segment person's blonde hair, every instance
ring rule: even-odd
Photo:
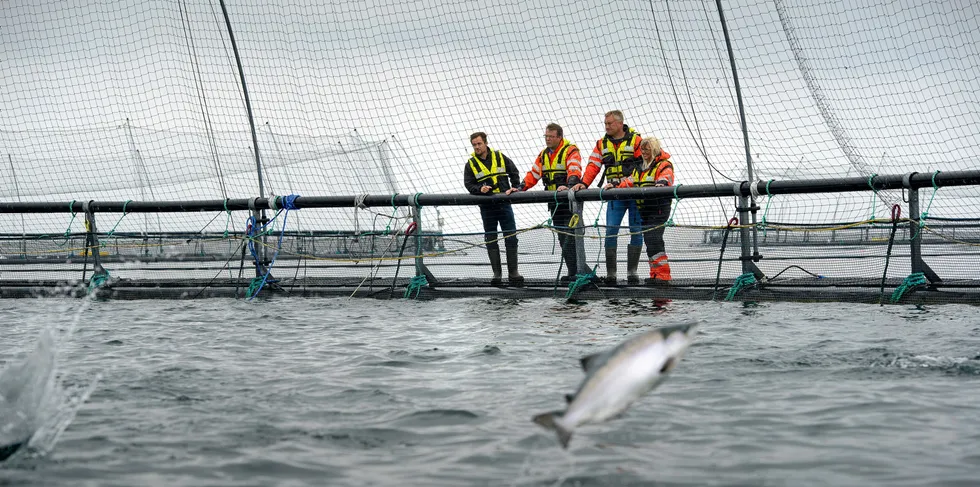
[[[642,139],[639,145],[641,149],[645,146],[649,146],[652,151],[654,155],[654,158],[662,152],[661,142],[658,138],[650,136],[652,137],[646,137]]]

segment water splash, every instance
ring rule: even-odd
[[[934,370],[956,375],[980,375],[980,362],[979,358],[923,355],[903,354],[898,354],[886,357],[872,363],[871,367],[891,367],[901,369],[925,369]]]
[[[27,443],[43,422],[44,414],[50,406],[50,402],[56,395],[56,356],[54,339],[50,330],[43,330],[33,351],[21,362],[8,367],[0,373],[0,446],[7,447]]]
[[[25,457],[41,457],[51,451],[63,432],[73,420],[78,410],[91,394],[101,378],[101,373],[86,385],[66,388],[60,380],[58,364],[59,350],[73,334],[84,310],[88,308],[91,300],[85,298],[67,329],[63,330],[59,339],[52,327],[47,327],[41,331],[34,348],[22,360],[9,365],[0,371],[0,447],[5,453],[0,460],[12,463]]]

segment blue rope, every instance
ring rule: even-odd
[[[256,297],[268,281],[273,266],[281,249],[289,211],[296,208],[295,201],[300,196],[292,194],[281,198],[282,208],[263,228],[271,224],[280,213],[283,213],[283,219],[277,243],[277,247],[266,271],[254,292],[248,299],[250,301]],[[249,248],[257,266],[260,265],[253,238],[255,234],[254,221],[254,215],[248,218],[253,222],[252,229],[252,235],[249,235]],[[255,279],[249,289],[255,285]]]
[[[283,209],[287,210],[294,210],[299,209],[296,207],[295,200],[301,195],[293,194],[288,195],[280,197],[280,203]]]

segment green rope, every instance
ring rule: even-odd
[[[398,193],[393,193],[391,200],[391,205],[393,209],[390,217],[383,234],[385,236],[389,235],[391,231],[391,223],[393,220],[397,211],[397,207],[395,204],[395,199]]]
[[[664,226],[669,227],[675,225],[673,219],[676,214],[677,208],[679,207],[679,203],[681,199],[677,193],[677,189],[683,184],[678,184],[680,185],[675,186],[673,191],[675,199],[675,203],[668,219],[664,224]]]
[[[409,283],[403,297],[407,300],[413,291],[414,293],[413,299],[417,299],[421,291],[424,287],[428,286],[428,282],[426,277],[423,273],[423,275],[418,275],[412,278]]]
[[[109,280],[110,276],[108,270],[103,270],[102,273],[93,274],[88,286],[88,291],[91,292],[98,288],[103,286]]]
[[[602,195],[603,189],[604,188],[599,188],[599,191],[600,207],[597,212],[595,220],[593,226],[598,229],[598,224],[600,215],[603,208],[605,204],[605,202]]]
[[[76,216],[76,212],[73,209],[73,205],[77,200],[72,200],[69,204],[69,210],[71,213],[71,219],[68,224],[66,231],[64,232],[65,242],[69,240],[71,232],[71,226]]]
[[[246,292],[246,296],[250,299],[254,297],[262,287],[263,280],[263,276],[256,276],[251,279],[249,286]]]
[[[767,182],[766,187],[767,203],[760,223],[759,224],[763,232],[763,237],[765,238],[767,234],[767,216],[770,206],[772,198],[770,191],[770,185],[773,180],[771,179]]]
[[[735,281],[732,287],[729,291],[725,301],[732,301],[735,296],[743,289],[755,285],[757,281],[753,273],[746,273],[739,276]]]
[[[596,217],[593,224],[593,228],[595,229],[597,236],[600,236],[599,221],[600,215],[605,204],[605,202],[602,196],[603,189],[600,186],[599,190],[600,206],[597,212]],[[597,267],[599,263],[602,256],[603,249],[605,245],[605,238],[601,238],[599,247],[598,247],[596,260],[593,268]]]
[[[112,237],[115,231],[119,224],[122,220],[127,214],[126,208],[129,202],[133,200],[127,200],[124,202],[122,215],[117,221],[110,231],[105,235],[108,237]],[[105,245],[103,242],[103,246]]]
[[[570,299],[576,292],[585,286],[594,281],[596,277],[595,270],[593,270],[586,274],[577,274],[576,279],[569,284],[569,288],[566,294],[566,299]]]
[[[928,282],[922,272],[918,272],[909,275],[905,278],[900,286],[896,288],[891,297],[891,303],[898,303],[905,293],[918,286],[927,284]]]
[[[925,221],[929,215],[929,211],[933,202],[935,196],[938,190],[938,187],[935,180],[936,176],[942,171],[937,170],[932,176],[931,182],[932,180],[933,191],[927,206],[926,210],[922,212],[920,217],[918,226],[915,233],[910,240],[914,240],[918,236],[922,229],[925,225]]]
[[[869,218],[870,224],[873,228],[876,218],[876,203],[878,191],[874,186],[873,179],[878,175],[875,173],[868,177],[868,185],[873,191],[871,203],[871,213]]]
[[[223,238],[227,238],[229,234],[230,223],[232,212],[228,208],[227,204],[229,200],[226,198],[223,203],[224,209],[227,215],[226,222],[226,227],[224,231]],[[229,269],[230,271],[230,266]]]
[[[554,216],[558,210],[560,204],[558,198],[558,193],[557,189],[554,193],[555,203],[555,209],[551,213],[546,223],[546,227],[554,229],[553,220]],[[557,241],[558,236],[557,232],[552,232],[553,239],[553,243],[552,254],[556,251]]]

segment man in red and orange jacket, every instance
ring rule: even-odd
[[[663,237],[665,228],[664,223],[668,220],[671,209],[671,198],[649,198],[637,201],[643,226],[643,236],[646,246],[650,269],[650,277],[648,283],[665,283],[671,280],[671,273]],[[632,187],[668,187],[674,185],[674,169],[668,153],[662,149],[659,139],[652,137],[641,140],[640,145],[642,162],[634,168],[632,174],[621,181],[617,187],[623,188]],[[613,184],[605,184],[605,189],[612,188]]]
[[[613,110],[605,114],[605,136],[597,141],[590,157],[581,183],[571,189],[576,190],[583,189],[589,186],[605,166],[605,179],[615,186],[632,173],[633,166],[639,162],[641,157],[639,144],[641,140],[640,134],[624,123],[623,111]],[[629,284],[639,284],[637,269],[643,243],[641,232],[642,227],[639,209],[634,200],[611,200],[606,207],[606,236],[605,240],[606,284],[617,285],[617,238],[623,218],[628,213],[628,224],[630,232],[630,239],[627,248],[627,280]]]
[[[540,152],[531,169],[524,178],[522,190],[528,190],[542,180],[546,190],[562,192],[580,183],[582,174],[580,152],[576,145],[564,138],[562,127],[555,123],[547,124],[545,132],[546,148]],[[573,231],[569,226],[572,215],[572,211],[566,199],[562,198],[560,203],[548,202],[548,210],[552,215],[553,225],[559,233],[558,238],[568,273],[561,281],[574,280],[577,270],[577,261]]]

